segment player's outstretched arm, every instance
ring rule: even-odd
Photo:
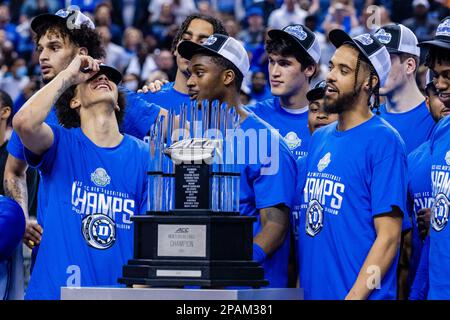
[[[72,86],[88,80],[92,76],[99,71],[99,61],[87,56],[77,55],[65,71],[61,72],[50,82],[31,97],[14,117],[13,122],[14,128],[20,137],[25,147],[35,154],[40,155],[50,148],[53,142],[53,133],[50,127],[44,122],[52,107],[65,90]],[[80,70],[88,70],[83,72]]]
[[[385,214],[379,215],[374,218],[374,223],[377,236],[369,252],[353,286],[347,295],[345,300],[365,300],[375,288],[379,288],[382,280],[392,264],[397,254],[400,243],[402,226],[402,219],[403,215],[400,209],[394,207],[393,211]]]
[[[265,255],[269,256],[274,252],[282,245],[288,231],[289,225],[289,208],[282,204],[278,206],[260,209],[260,214],[262,229],[254,238],[254,244],[257,244],[263,251]]]

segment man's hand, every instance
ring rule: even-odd
[[[33,249],[33,247],[37,246],[40,244],[42,237],[43,231],[42,227],[38,224],[36,220],[30,220],[32,219],[26,221],[26,228],[24,236],[23,241],[28,248]]]
[[[422,240],[423,241],[429,233],[430,223],[431,209],[429,208],[425,208],[420,210],[417,212],[417,220],[419,235]]]
[[[95,75],[100,69],[100,65],[101,61],[85,55],[77,55],[63,72],[64,72],[64,76],[68,78],[70,86],[85,82]]]
[[[141,90],[140,88],[138,91],[138,93],[149,93],[147,92],[155,93],[160,91],[165,84],[169,82],[170,81],[164,80],[157,80],[147,85],[144,85]]]

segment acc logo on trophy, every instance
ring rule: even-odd
[[[442,193],[440,193],[436,196],[434,204],[431,211],[431,223],[434,230],[438,232],[443,230],[446,227],[448,220],[450,206],[450,202],[446,195]]]
[[[115,242],[116,238],[116,228],[115,224],[113,220],[107,216],[103,214],[94,214],[92,215],[88,215],[83,219],[82,224],[82,233],[89,246],[90,246],[96,249],[103,250],[110,248]]]
[[[308,206],[306,214],[306,233],[310,236],[314,237],[316,235],[322,230],[323,226],[323,218],[324,220],[323,208],[320,203],[316,200],[314,199],[315,200],[311,200]]]

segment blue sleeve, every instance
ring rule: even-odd
[[[289,151],[286,150],[280,146],[279,157],[272,160],[270,165],[275,165],[268,171],[272,171],[265,175],[263,170],[268,168],[265,166],[260,166],[260,173],[253,183],[256,208],[259,209],[271,207],[279,204],[283,204],[293,210],[294,200],[296,190],[297,168],[295,160]],[[275,161],[277,165],[274,164]]]
[[[11,136],[11,137],[7,145],[7,152],[16,158],[22,160],[26,161],[25,160],[24,152],[23,151],[24,147],[19,137],[15,131],[14,129]]]
[[[57,154],[59,143],[61,137],[61,133],[64,129],[57,125],[49,125],[53,132],[54,136],[54,140],[52,146],[45,152],[41,155],[34,155],[31,151],[24,147],[24,151],[25,159],[30,166],[38,169],[42,172],[46,173],[51,172]]]
[[[374,216],[393,211],[392,210],[392,206],[397,206],[402,212],[404,216],[408,214],[406,209],[407,185],[407,172],[406,155],[400,144],[397,145],[399,149],[395,150],[395,142],[390,142],[386,141],[384,145],[391,149],[378,154],[374,159],[382,159],[380,160],[376,161],[373,167],[371,188],[372,200],[371,198],[372,210],[372,215]]]
[[[17,202],[4,196],[0,196],[0,262],[9,258],[20,243],[25,231],[25,217],[22,209]]]
[[[429,260],[428,255],[429,257],[430,243],[430,238],[431,237],[427,236],[424,242],[422,249],[418,267],[416,273],[411,289],[409,300],[426,300],[428,294],[429,282]]]
[[[149,103],[142,99],[138,93],[133,92],[129,90],[124,90],[122,87],[121,90],[125,92],[126,98],[126,103],[125,114],[123,122],[121,128],[122,132],[133,136],[141,140],[147,135],[151,127],[158,117],[159,113],[161,109],[157,104]]]

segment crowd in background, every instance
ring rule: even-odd
[[[176,66],[171,50],[173,39],[180,24],[190,13],[199,12],[218,17],[224,24],[229,34],[242,41],[250,57],[251,63],[251,70],[242,89],[251,103],[271,97],[267,78],[267,58],[263,49],[267,31],[272,28],[280,29],[286,25],[297,23],[304,24],[315,32],[322,50],[321,61],[322,76],[335,49],[327,40],[327,33],[334,28],[341,28],[352,35],[375,31],[379,24],[384,25],[390,22],[400,22],[414,31],[419,41],[430,39],[439,21],[450,13],[449,5],[450,1],[444,0],[300,0],[109,0],[76,0],[72,1],[54,0],[13,0],[0,3],[0,88],[6,91],[14,101],[14,111],[18,110],[23,104],[40,86],[40,71],[32,35],[30,31],[30,22],[33,17],[41,13],[54,12],[69,5],[75,5],[92,17],[101,36],[107,52],[106,63],[114,66],[125,74],[124,85],[132,90],[136,90],[142,86],[157,79],[175,80]],[[381,9],[376,19],[370,5],[377,5]],[[424,80],[425,67],[418,72],[418,81]],[[320,71],[316,81],[321,79]]]

